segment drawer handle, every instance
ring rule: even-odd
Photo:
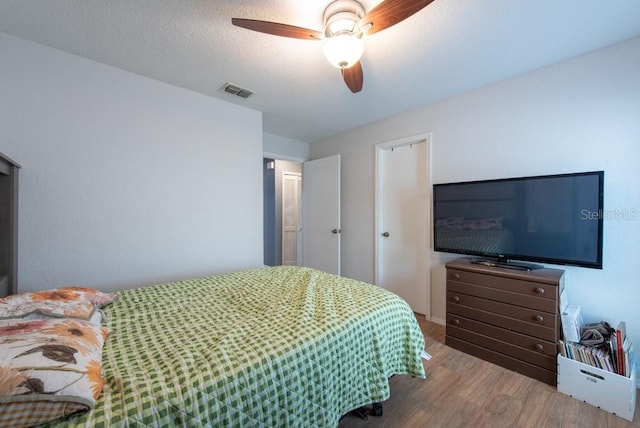
[[[544,346],[541,344],[536,344],[535,348],[536,348],[537,351],[542,352],[544,351]]]
[[[454,296],[453,295],[452,300],[457,303],[458,302],[460,302],[460,298],[458,296]]]
[[[460,274],[458,273],[454,273],[453,276],[454,279],[460,279]]]
[[[453,325],[458,326],[459,326],[460,322],[459,319],[453,319],[452,322]]]
[[[545,292],[546,291],[542,288],[539,287],[535,289],[535,292],[540,295],[543,295]]]
[[[543,322],[544,321],[544,317],[542,315],[538,314],[535,316],[535,320],[539,322]]]

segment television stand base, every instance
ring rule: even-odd
[[[507,261],[496,260],[484,258],[480,258],[478,259],[472,259],[470,263],[491,267],[495,267],[515,270],[526,271],[530,271],[544,268],[543,266],[537,264]]]

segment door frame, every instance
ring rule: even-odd
[[[379,261],[380,254],[379,235],[380,220],[382,209],[382,198],[381,191],[382,183],[380,159],[383,151],[398,147],[425,142],[426,144],[426,165],[428,169],[426,176],[427,181],[426,185],[428,190],[427,203],[427,214],[426,219],[429,238],[425,244],[427,247],[425,264],[426,274],[426,293],[428,300],[425,316],[426,320],[431,320],[431,264],[432,250],[431,252],[433,238],[432,229],[432,171],[431,160],[432,132],[415,135],[377,144],[375,146],[375,165],[374,178],[375,182],[374,186],[375,190],[374,201],[375,212],[374,221],[374,284],[379,285],[380,270]]]

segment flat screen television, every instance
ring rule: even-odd
[[[529,270],[542,267],[536,264],[520,263],[518,261],[580,266],[591,268],[602,269],[603,227],[603,203],[604,171],[575,173],[440,184],[433,185],[434,221],[434,251],[454,253],[480,257],[475,262],[487,265]]]

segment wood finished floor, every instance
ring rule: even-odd
[[[639,402],[633,423],[558,392],[556,388],[466,354],[444,345],[445,326],[427,321],[419,315],[418,320],[425,337],[426,349],[432,356],[431,361],[425,361],[426,379],[414,379],[408,376],[395,376],[390,380],[391,398],[384,403],[384,415],[380,417],[369,416],[365,421],[351,414],[344,417],[338,428],[367,427],[428,427],[432,428],[507,427],[616,428],[640,427]]]

